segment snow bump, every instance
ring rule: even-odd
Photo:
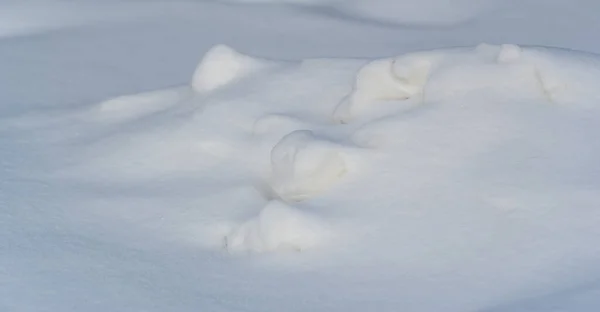
[[[201,93],[211,91],[238,80],[256,70],[262,67],[265,64],[259,60],[246,55],[241,54],[230,47],[225,45],[217,45],[207,52],[194,73],[191,85],[194,90]]]
[[[298,130],[292,132],[281,139],[273,148],[271,152],[271,164],[272,172],[271,185],[274,190],[282,199],[290,201],[301,201],[324,191],[331,187],[346,174],[348,170],[342,147],[336,143],[322,139],[316,137],[312,131],[306,130]]]
[[[259,253],[263,252],[284,251],[302,251],[308,248],[314,247],[324,240],[328,234],[328,226],[320,218],[296,208],[290,206],[283,202],[275,200],[270,202],[260,211],[258,215],[234,227],[226,236],[224,240],[224,244],[226,249],[231,252],[254,252]]]

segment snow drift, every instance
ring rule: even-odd
[[[340,122],[346,122],[361,111],[369,108],[373,103],[397,100],[424,103],[442,101],[466,95],[473,92],[491,92],[491,95],[510,99],[543,98],[550,102],[588,106],[596,96],[591,91],[590,85],[593,85],[595,68],[598,62],[595,58],[582,54],[573,62],[573,53],[565,59],[564,53],[556,52],[552,55],[542,49],[530,49],[523,52],[520,47],[513,45],[503,45],[498,47],[482,44],[471,53],[466,53],[462,50],[416,53],[394,58],[374,61],[361,69],[357,76],[354,91],[336,110],[334,118]],[[563,69],[559,68],[565,61],[574,63]],[[594,69],[584,69],[591,64]]]
[[[486,44],[475,47],[432,50],[373,60],[339,59],[309,59],[298,62],[266,60],[242,54],[222,44],[207,52],[187,86],[125,96],[48,117],[39,117],[34,124],[52,128],[37,137],[51,143],[42,146],[56,163],[39,175],[89,191],[114,188],[113,198],[84,202],[81,214],[93,220],[99,218],[142,237],[144,241],[209,254],[223,261],[212,262],[207,284],[223,280],[222,271],[254,280],[259,274],[273,274],[270,268],[254,267],[266,263],[314,272],[314,280],[294,275],[282,281],[277,275],[277,287],[298,286],[277,296],[295,298],[299,292],[310,298],[327,289],[336,288],[335,309],[344,310],[361,304],[355,295],[364,291],[362,280],[374,291],[367,296],[388,311],[481,311],[525,298],[561,291],[600,279],[597,263],[600,249],[593,238],[599,235],[600,144],[594,134],[600,130],[597,84],[600,79],[600,61],[597,55],[557,49]],[[291,310],[332,311],[317,298]],[[253,297],[255,284],[226,290]],[[28,129],[27,118],[14,121],[14,127]],[[273,284],[258,282],[257,289],[273,291]],[[261,294],[255,310],[266,307]]]
[[[255,216],[223,236],[231,250],[272,251],[285,244],[299,251],[319,244],[318,214],[307,218],[302,210],[325,201],[337,208],[335,213],[362,220],[358,228],[375,226],[380,215],[389,223],[397,213],[385,212],[397,204],[409,211],[420,205],[423,212],[441,204],[427,194],[437,194],[439,200],[463,203],[463,208],[453,205],[454,214],[462,215],[478,206],[487,212],[482,218],[496,218],[523,205],[538,206],[537,200],[524,200],[530,196],[537,198],[540,189],[562,189],[561,193],[554,193],[557,212],[564,208],[557,203],[575,199],[582,190],[595,187],[597,170],[595,159],[600,149],[588,133],[593,133],[597,98],[594,91],[600,68],[597,56],[568,51],[507,45],[496,46],[483,44],[477,47],[419,52],[370,62],[357,71],[353,88],[343,97],[342,78],[353,73],[362,62],[341,61],[290,63],[267,61],[242,55],[225,46],[218,46],[207,53],[195,74],[190,86],[112,100],[100,105],[102,110],[93,114],[94,118],[123,109],[130,120],[152,115],[159,123],[142,124],[143,132],[119,134],[96,147],[96,151],[113,153],[98,158],[104,175],[115,163],[110,159],[145,158],[138,172],[149,178],[148,165],[160,169],[160,175],[173,170],[172,165],[158,164],[168,158],[173,165],[216,176],[239,175],[236,179],[262,181],[264,200],[282,200],[290,204],[269,204]],[[294,83],[297,87],[314,85],[323,90],[336,90],[341,100],[317,105],[317,96],[306,92],[301,96],[285,93],[281,84]],[[461,235],[463,229],[449,227],[446,237],[457,236],[465,246],[494,243]],[[585,225],[599,217],[588,197],[578,214]],[[269,86],[255,98],[244,90],[258,83]],[[126,147],[114,148],[122,137],[138,136]],[[394,230],[382,229],[372,238],[395,237]],[[441,241],[430,246],[435,250],[447,250],[453,243]],[[360,250],[372,245],[366,235],[363,242],[349,250]],[[577,218],[571,218],[569,222],[550,219],[565,225],[566,232]],[[160,116],[182,116],[176,124]],[[328,71],[338,76],[323,86]],[[136,167],[129,164],[123,170],[135,175]],[[133,156],[151,148],[162,152]],[[396,221],[404,225],[410,219],[405,216]],[[334,232],[335,218],[327,227]],[[301,201],[300,211],[292,206]],[[596,247],[585,253],[597,254]],[[122,117],[107,123],[123,122]]]

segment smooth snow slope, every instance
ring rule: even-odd
[[[497,1],[491,0],[428,0],[418,1],[372,0],[221,0],[229,2],[252,3],[286,3],[309,7],[334,16],[357,19],[365,21],[396,24],[431,25],[451,25],[465,22],[490,9],[498,6]]]
[[[30,10],[54,16],[52,4],[61,4],[61,26],[40,27],[32,34],[7,30],[0,44],[0,118],[0,235],[0,311],[571,311],[595,311],[600,307],[598,227],[600,167],[597,163],[600,149],[594,134],[600,130],[597,85],[600,78],[600,58],[597,54],[535,47],[543,44],[600,53],[591,35],[599,24],[591,15],[598,5],[594,1],[496,2],[448,28],[444,15],[437,21],[417,22],[362,19],[321,9],[282,5],[241,5],[198,1],[188,2],[86,1],[84,6],[67,2],[39,2]],[[487,40],[530,44],[528,46],[475,44]],[[472,47],[430,50],[468,44]],[[81,19],[80,11],[95,17]]]

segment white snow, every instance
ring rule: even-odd
[[[218,45],[208,51],[199,65],[194,74],[191,84],[193,89],[198,92],[202,92],[211,91],[217,88],[240,79],[250,73],[259,69],[263,65],[257,60],[247,56],[240,54],[228,46],[222,45]]]
[[[284,199],[296,201],[306,199],[325,190],[346,174],[348,167],[343,157],[343,149],[331,142],[324,141],[318,138],[309,130],[297,130],[284,136],[273,148],[271,152],[272,179],[270,183],[277,195]]]
[[[597,311],[600,306],[600,226],[600,104],[600,46],[593,36],[600,23],[595,14],[600,7],[596,1],[475,1],[469,0],[371,1],[355,0],[307,1],[88,1],[83,2],[53,1],[20,2],[0,1],[0,300],[0,311],[576,311]]]
[[[313,216],[307,214],[278,201],[271,201],[260,211],[259,215],[235,227],[229,234],[225,236],[225,246],[228,250],[236,252],[244,251],[265,252],[282,250],[301,251],[308,248],[314,247],[326,239],[327,228],[324,222]]]

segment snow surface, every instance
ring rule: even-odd
[[[470,0],[372,1],[360,0],[302,1],[68,1],[0,2],[0,83],[0,311],[576,311],[600,310],[600,164],[600,105],[600,46],[593,37],[600,24],[595,15],[600,6],[596,1],[474,1]]]
[[[498,5],[494,0],[433,0],[411,1],[381,0],[221,0],[225,1],[247,3],[286,3],[312,7],[331,15],[343,16],[386,23],[405,24],[451,25],[467,21],[484,12]]]

